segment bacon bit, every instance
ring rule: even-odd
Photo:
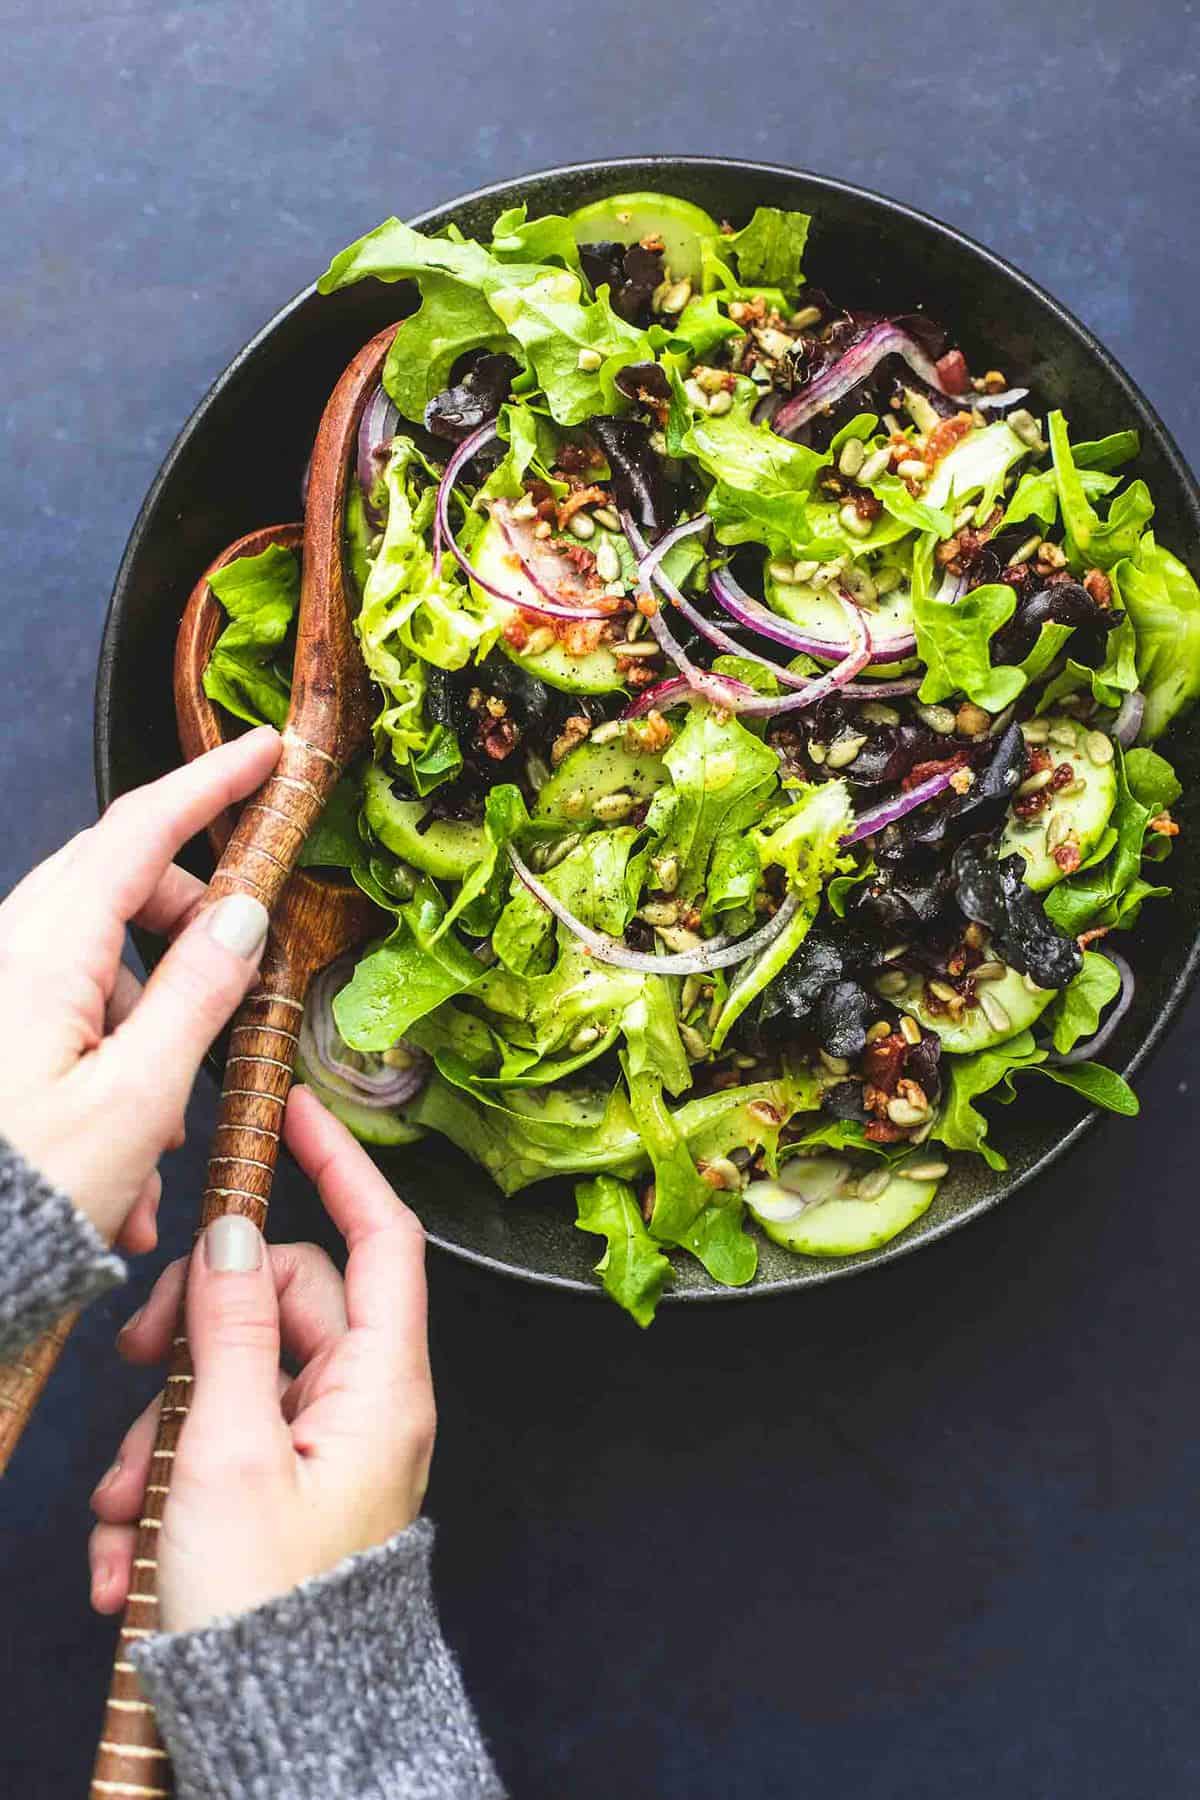
[[[566,652],[573,657],[582,657],[590,654],[597,649],[609,627],[606,621],[573,621],[557,619],[551,622]]]
[[[575,487],[556,507],[558,527],[564,529],[575,512],[589,504],[595,504],[606,506],[610,503],[610,498],[606,491],[598,486],[591,485]]]
[[[666,245],[660,233],[652,233],[639,240],[641,248],[650,252],[663,251]]]
[[[951,418],[941,420],[928,435],[922,457],[932,468],[960,441],[972,432],[973,426],[969,413],[960,412]]]
[[[590,735],[591,725],[589,718],[583,714],[569,716],[564,723],[563,730],[553,743],[551,750],[551,762],[553,767],[557,768],[569,753],[585,740]]]
[[[882,502],[869,490],[859,489],[848,496],[860,518],[873,523],[881,516],[883,509]]]
[[[1088,570],[1084,576],[1082,584],[1085,590],[1097,605],[1105,610],[1112,607],[1112,586],[1109,577],[1097,567]]]
[[[868,1141],[883,1144],[896,1143],[905,1137],[905,1131],[888,1120],[875,1118],[866,1126],[864,1136]]]
[[[1058,847],[1052,852],[1053,858],[1059,868],[1066,874],[1071,874],[1078,868],[1082,859],[1080,848],[1077,842],[1069,840]]]
[[[528,616],[514,611],[505,622],[502,635],[507,643],[517,650],[523,649],[534,627],[529,623]]]
[[[963,796],[968,793],[974,782],[974,775],[972,770],[968,768],[963,768],[954,771],[950,779],[950,787],[958,796]]]
[[[1029,749],[1029,774],[1042,772],[1052,767],[1052,757],[1050,751],[1043,746],[1036,746]]]
[[[1108,935],[1112,927],[1108,926],[1092,927],[1078,935],[1076,941],[1081,950],[1087,949],[1090,944],[1101,940]]]
[[[563,548],[560,554],[581,574],[589,578],[595,574],[596,561],[594,552],[582,544],[574,544]]]
[[[1075,777],[1075,772],[1071,763],[1065,761],[1056,766],[1049,786],[1050,792],[1058,792],[1070,784]]]
[[[944,389],[954,395],[966,394],[970,386],[969,370],[963,353],[958,349],[952,349],[936,360],[935,366]]]
[[[520,737],[519,729],[511,719],[502,719],[480,731],[481,744],[489,758],[498,762],[504,760],[516,746]]]
[[[1177,837],[1180,833],[1180,825],[1173,820],[1168,810],[1163,810],[1148,821],[1148,829],[1156,834],[1169,838]]]
[[[602,466],[606,460],[596,444],[582,442],[566,442],[560,448],[557,456],[556,467],[567,476],[577,475],[588,469]]]
[[[626,684],[632,688],[639,689],[654,685],[661,677],[661,670],[646,660],[627,656],[617,652],[616,657],[617,666]]]
[[[902,1034],[895,1032],[867,1046],[862,1057],[862,1067],[871,1089],[876,1090],[885,1100],[893,1093],[900,1078],[908,1047]],[[872,1102],[867,1100],[864,1093],[864,1102],[872,1109]]]
[[[636,596],[635,603],[638,612],[648,619],[655,616],[660,609],[660,602],[657,597],[650,593],[642,591]]]
[[[950,758],[923,762],[915,764],[901,783],[901,791],[907,791],[932,776],[946,772],[954,772],[967,767],[969,759],[967,751],[956,751]]]

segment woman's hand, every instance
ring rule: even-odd
[[[252,896],[233,895],[202,911],[205,884],[173,863],[176,852],[224,809],[261,785],[278,761],[280,737],[262,727],[115,801],[99,821],[30,873],[0,906],[0,1012],[7,1024],[0,1042],[0,1134],[89,1217],[105,1238],[135,1252],[154,1248],[160,1184],[157,1165],[163,1151],[183,1143],[185,1107],[201,1060],[248,990],[260,958],[268,923],[266,911]],[[120,961],[129,923],[176,939],[144,988]]]
[[[195,1374],[191,1405],[178,1445],[159,1541],[159,1591],[163,1629],[183,1630],[241,1613],[331,1568],[352,1552],[382,1543],[417,1517],[427,1480],[436,1422],[427,1348],[423,1231],[363,1150],[308,1090],[297,1088],[289,1099],[284,1138],[348,1242],[344,1282],[324,1252],[310,1245],[265,1248],[260,1232],[244,1217],[223,1218],[207,1229],[190,1262],[173,1264],[120,1336],[121,1352],[134,1362],[164,1360],[175,1331],[180,1298],[186,1285],[187,1326]],[[99,1519],[90,1544],[93,1605],[103,1613],[119,1611],[129,1590],[134,1544],[160,1404],[157,1400],[132,1427],[92,1500]],[[281,1347],[301,1369],[292,1380],[280,1371]]]

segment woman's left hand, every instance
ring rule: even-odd
[[[274,729],[254,730],[115,802],[100,820],[29,874],[0,906],[0,1012],[7,1025],[0,1042],[0,1135],[87,1215],[106,1240],[138,1253],[154,1248],[161,1183],[156,1166],[163,1151],[183,1143],[185,1107],[203,1055],[250,988],[265,941],[268,917],[259,901],[238,893],[205,908],[206,886],[172,861],[180,848],[225,809],[260,786],[277,762],[281,741]],[[175,938],[143,990],[120,959],[128,924]]]

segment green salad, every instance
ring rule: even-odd
[[[680,1257],[695,1257],[718,1284],[751,1282],[763,1234],[801,1257],[845,1257],[885,1244],[927,1211],[955,1153],[1004,1169],[980,1098],[1017,1099],[1029,1073],[1129,1115],[1137,1100],[1099,1056],[1133,996],[1133,975],[1113,943],[1164,886],[1180,783],[1154,743],[1200,688],[1200,593],[1190,572],[1156,536],[1134,430],[1082,440],[1009,370],[971,364],[940,322],[854,312],[805,281],[806,216],[763,207],[731,224],[667,194],[614,195],[567,217],[504,213],[485,242],[388,221],[333,259],[322,293],[366,279],[416,285],[363,423],[345,526],[346,561],[361,594],[357,634],[379,698],[372,753],[344,777],[304,853],[306,863],[346,868],[379,908],[378,938],[316,981],[304,1020],[302,1073],[365,1140],[386,1145],[437,1132],[480,1164],[506,1195],[549,1178],[574,1177],[578,1228],[597,1237],[602,1285],[640,1324],[648,1323]],[[297,557],[275,547],[212,578],[229,619],[205,675],[208,694],[239,719],[284,721],[299,585]]]

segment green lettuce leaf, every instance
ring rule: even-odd
[[[793,297],[803,284],[802,261],[811,222],[810,215],[769,207],[757,207],[749,223],[739,231],[717,240],[716,248],[719,255],[732,257],[736,264],[741,284],[746,287],[776,287]]]
[[[685,1136],[664,1102],[662,1081],[649,1070],[637,1076],[627,1073],[631,1106],[637,1129],[654,1168],[655,1196],[649,1229],[658,1240],[688,1248],[721,1285],[740,1286],[751,1280],[757,1267],[757,1244],[742,1229],[743,1205],[740,1190],[717,1190],[700,1175]]]
[[[216,642],[203,678],[205,694],[234,716],[253,724],[270,723],[281,729],[290,705],[290,656],[281,656],[297,611],[300,591],[300,563],[295,553],[270,544],[259,556],[237,558],[210,577],[210,587],[231,619]]]
[[[1147,531],[1134,555],[1119,562],[1113,572],[1136,635],[1136,654],[1138,681],[1148,700],[1140,736],[1151,741],[1160,735],[1174,717],[1200,694],[1200,590],[1188,569]]]
[[[1107,570],[1123,558],[1132,556],[1155,509],[1144,481],[1135,481],[1111,502],[1107,519],[1103,523],[1089,501],[1070,445],[1067,424],[1060,410],[1049,414],[1048,430],[1062,519],[1066,531],[1068,559],[1076,570],[1093,565]]]
[[[761,813],[778,783],[778,760],[775,754],[732,716],[720,717],[708,704],[691,707],[686,723],[665,752],[663,760],[672,784],[658,790],[646,819],[647,830],[658,839],[657,855],[677,857],[680,865],[677,895],[691,903],[702,892],[718,837],[732,825],[743,831],[756,813]]]
[[[1054,1049],[1061,1053],[1069,1052],[1079,1040],[1092,1036],[1098,1028],[1102,1012],[1120,990],[1121,978],[1116,966],[1105,955],[1085,950],[1081,969],[1064,990],[1051,1011]]]
[[[606,1250],[595,1267],[606,1292],[643,1327],[650,1325],[670,1271],[670,1262],[655,1243],[644,1224],[633,1185],[608,1175],[576,1186],[577,1228],[606,1238]]]
[[[706,504],[721,543],[761,542],[777,555],[798,554],[811,537],[805,501],[820,470],[828,464],[831,457],[791,443],[749,418],[758,393],[751,382],[739,380],[734,409],[722,416],[696,415],[682,432],[679,450],[694,459],[714,483]]]
[[[1140,1110],[1140,1104],[1133,1091],[1119,1074],[1100,1064],[1085,1062],[1066,1067],[1047,1064],[1039,1066],[1037,1072],[1078,1093],[1092,1104],[1126,1117],[1136,1117]]]
[[[436,888],[427,880],[422,882],[413,900],[398,909],[398,925],[392,936],[360,961],[349,984],[335,998],[333,1009],[338,1029],[347,1045],[359,1051],[382,1051],[395,1045],[412,1024],[446,1001],[475,987],[487,972],[453,934],[440,935],[446,906]]]
[[[1037,1048],[1032,1032],[1026,1029],[999,1046],[969,1055],[944,1058],[946,1088],[930,1138],[944,1144],[948,1149],[969,1151],[981,1155],[991,1169],[999,1171],[1008,1167],[1004,1156],[987,1142],[988,1122],[973,1102],[1000,1086],[1009,1099],[1014,1092],[1012,1078],[1015,1071],[1041,1063],[1047,1053]]]
[[[786,927],[762,953],[738,967],[715,1023],[711,1039],[714,1050],[720,1050],[732,1028],[750,1004],[787,963],[809,931],[819,909],[822,890],[830,875],[849,870],[852,861],[841,852],[840,843],[853,817],[849,794],[843,782],[832,781],[802,790],[792,802],[775,813],[752,836],[762,867],[776,866],[785,870],[789,892],[799,896],[800,903]]]
[[[579,425],[595,414],[617,410],[622,404],[612,378],[627,363],[647,360],[654,354],[648,336],[616,315],[604,291],[594,302],[581,300],[579,280],[565,271],[548,270],[536,282],[494,287],[489,295],[490,305],[525,353],[553,418],[561,425]],[[603,359],[598,369],[580,368],[581,353],[586,363],[591,352]]]
[[[529,221],[524,203],[506,211],[497,219],[493,228],[491,250],[497,261],[524,264],[555,264],[583,277],[574,231],[569,220],[562,215],[546,214]]]
[[[918,654],[927,666],[918,697],[926,704],[941,701],[961,690],[976,704],[996,713],[1006,708],[1023,689],[1026,677],[1017,669],[1002,665],[994,668],[990,660],[990,641],[995,632],[1012,617],[1017,602],[1013,588],[1005,584],[984,584],[961,596],[957,601],[941,600],[931,591],[927,579],[917,577],[923,561],[914,555],[912,599]]]

